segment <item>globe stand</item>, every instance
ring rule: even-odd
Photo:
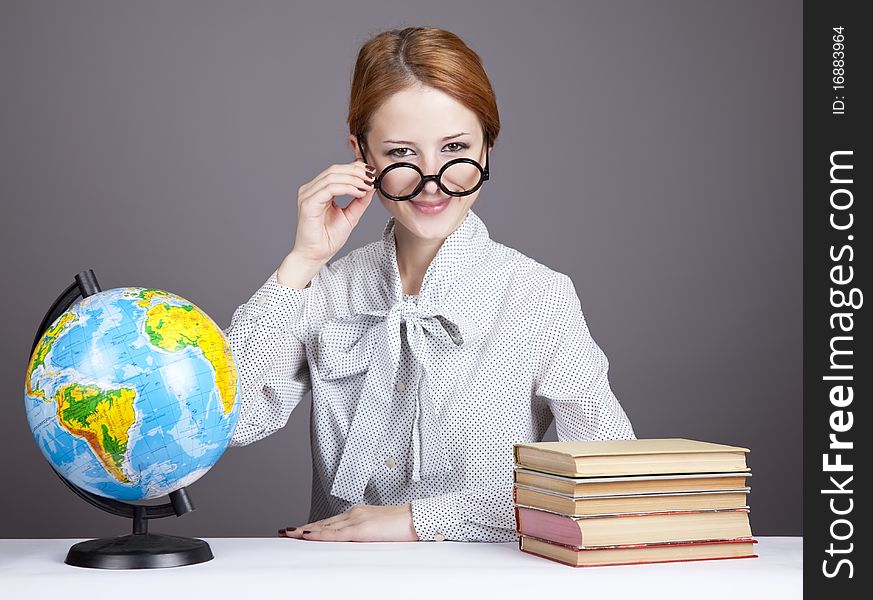
[[[74,566],[107,569],[139,569],[172,567],[202,563],[212,559],[213,555],[209,546],[204,540],[148,532],[148,520],[172,516],[181,516],[195,509],[184,487],[169,494],[170,503],[152,506],[136,505],[96,495],[73,484],[52,467],[60,479],[75,493],[91,505],[111,514],[133,519],[133,534],[114,537],[93,539],[77,543],[71,547],[64,562]],[[92,269],[76,274],[75,281],[54,302],[42,320],[31,350],[31,357],[47,328],[79,298],[85,298],[101,291]]]
[[[108,569],[137,569],[181,566],[210,561],[213,557],[209,545],[203,540],[148,532],[148,519],[174,515],[180,516],[194,509],[184,487],[170,494],[171,504],[157,506],[143,506],[114,501],[109,501],[133,508],[133,534],[114,537],[93,539],[77,543],[71,547],[64,562],[74,566]],[[113,509],[107,506],[102,508],[114,514],[119,514]],[[62,477],[68,485],[72,484]],[[98,497],[100,501],[109,500]]]

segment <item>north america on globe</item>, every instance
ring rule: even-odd
[[[187,300],[169,292],[148,288],[125,287],[108,290],[84,298],[58,317],[42,335],[28,363],[25,385],[25,406],[32,433],[45,458],[67,480],[92,493],[119,500],[144,500],[162,496],[196,481],[215,464],[228,445],[238,419],[240,390],[238,374],[231,350],[223,332],[208,315]]]

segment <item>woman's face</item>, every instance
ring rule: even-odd
[[[455,158],[464,157],[475,159],[484,169],[486,154],[482,127],[476,114],[451,97],[433,88],[420,85],[395,93],[371,116],[369,132],[364,140],[365,160],[375,167],[377,176],[390,164],[407,161],[418,166],[424,174],[437,174],[444,163]],[[416,237],[429,240],[444,239],[459,226],[477,197],[481,188],[466,196],[453,196],[444,193],[434,181],[428,181],[419,194],[409,201],[396,201],[383,197],[377,192],[383,205],[403,227]],[[350,136],[351,145],[359,152],[356,137]],[[426,206],[444,204],[444,208],[434,211]]]

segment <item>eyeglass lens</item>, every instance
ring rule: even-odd
[[[421,175],[415,168],[401,166],[384,173],[380,186],[385,194],[396,197],[406,196],[413,193],[421,180]],[[473,164],[462,162],[449,165],[442,174],[441,179],[442,185],[451,192],[465,192],[474,188],[479,184],[482,174],[480,170]]]

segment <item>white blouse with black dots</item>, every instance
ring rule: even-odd
[[[472,209],[464,220],[445,240],[424,275],[419,295],[404,295],[397,265],[393,217],[389,218],[380,240],[366,245],[321,268],[307,288],[299,289],[278,284],[275,271],[249,301],[237,308],[226,331],[239,371],[242,393],[240,418],[230,446],[248,445],[282,428],[306,392],[312,391],[311,435],[313,472],[310,522],[341,513],[355,504],[411,504],[414,528],[420,539],[500,542],[517,541],[512,497],[513,444],[540,441],[554,418],[558,439],[635,439],[633,428],[608,383],[608,359],[590,335],[572,279],[490,238],[486,226]]]

